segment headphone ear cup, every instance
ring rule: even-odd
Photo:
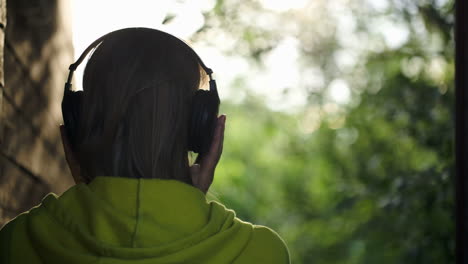
[[[188,148],[189,150],[202,155],[208,152],[211,145],[219,109],[220,101],[218,96],[210,91],[202,90],[197,90],[192,100],[192,112],[189,125],[188,142]]]
[[[78,128],[78,124],[80,119],[81,107],[82,105],[83,91],[70,91],[69,89],[65,89],[61,107],[62,107],[62,115],[68,139],[73,148],[75,148],[76,144]]]

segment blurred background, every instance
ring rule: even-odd
[[[222,101],[221,113],[228,114],[224,150],[209,197],[235,210],[240,219],[271,227],[278,232],[288,245],[293,263],[454,263],[454,150],[454,42],[453,38],[454,4],[453,0],[224,0],[96,1],[87,0],[47,1],[1,0],[0,5],[4,57],[0,101],[0,143],[0,224],[35,205],[49,192],[61,193],[72,185],[61,147],[58,126],[61,122],[60,103],[68,67],[93,40],[110,31],[124,27],[139,26],[161,29],[186,40],[215,72]],[[75,76],[75,87],[81,87],[82,66]]]

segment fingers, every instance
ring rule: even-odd
[[[74,155],[74,153],[69,142],[64,125],[60,125],[60,132],[62,139],[62,143],[65,155],[65,158],[68,164],[73,178],[76,184],[83,182],[84,184],[85,180],[81,177],[81,170],[79,164],[76,159]]]
[[[216,126],[213,137],[209,152],[202,158],[199,164],[197,163],[193,164],[190,168],[190,173],[192,180],[193,185],[198,188],[203,192],[206,193],[213,181],[215,169],[221,155],[223,147],[225,125],[226,117],[225,115],[221,115],[217,120]]]
[[[207,169],[211,169],[215,167],[220,158],[222,152],[224,136],[225,125],[226,117],[225,115],[221,115],[217,120],[217,124],[215,130],[209,152],[206,156],[203,161],[203,165],[202,166]]]

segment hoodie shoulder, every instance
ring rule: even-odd
[[[20,214],[5,224],[0,230],[0,263],[13,263],[12,258],[12,253],[13,237],[17,237],[16,230],[17,230],[16,226],[24,225],[25,219],[29,212],[25,212]]]
[[[289,264],[290,260],[288,248],[282,238],[273,230],[267,227],[258,225],[254,225],[252,235],[249,242],[243,252],[239,256],[234,263],[261,263],[284,264]]]
[[[11,241],[13,230],[13,226],[15,222],[15,221],[12,220],[5,224],[0,230],[0,263],[11,263],[10,258],[10,249]]]

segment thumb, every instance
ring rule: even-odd
[[[200,172],[200,165],[198,164],[193,164],[190,168],[190,174],[192,181],[193,184],[197,186],[198,184]]]

